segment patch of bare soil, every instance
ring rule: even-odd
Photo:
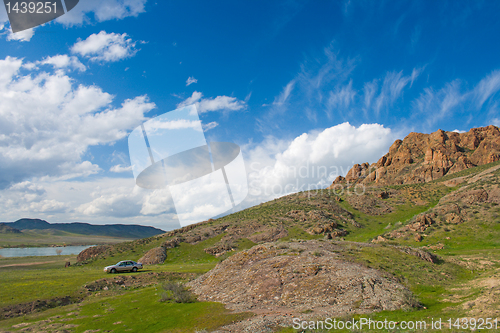
[[[470,317],[495,318],[500,318],[500,269],[497,269],[494,274],[483,278],[475,279],[456,289],[463,295],[452,299],[443,301],[462,302],[461,306],[464,311],[465,310]],[[463,301],[464,298],[469,298],[470,293],[475,291],[478,287],[482,289],[479,296],[464,302]]]
[[[36,265],[46,264],[51,263],[56,263],[60,261],[43,261],[45,262],[40,262],[24,263],[14,264],[4,265],[0,266],[0,268],[11,267],[29,266]]]
[[[303,318],[324,317],[337,317],[358,313],[369,313],[375,311],[399,309],[416,305],[410,292],[393,278],[377,270],[343,260],[337,252],[341,247],[331,243],[314,241],[285,243],[268,243],[255,246],[249,250],[236,254],[217,265],[214,269],[188,284],[201,301],[214,301],[224,303],[228,309],[239,311],[253,311],[257,316],[233,325],[233,331],[242,332],[265,332],[273,326],[291,326],[293,315]]]

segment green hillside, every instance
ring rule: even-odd
[[[364,316],[379,320],[425,320],[429,318],[457,318],[469,316],[498,317],[500,305],[500,163],[496,162],[457,173],[429,183],[366,188],[366,192],[357,194],[350,190],[340,194],[328,190],[300,193],[284,197],[217,219],[147,238],[111,245],[99,255],[65,269],[61,265],[49,264],[3,268],[8,263],[15,263],[16,259],[0,259],[0,283],[6,287],[0,304],[5,319],[0,321],[0,329],[18,331],[28,326],[46,330],[50,323],[60,328],[67,324],[67,331],[82,332],[94,328],[122,331],[136,327],[135,321],[126,315],[132,310],[149,319],[147,332],[178,332],[211,331],[217,327],[242,320],[252,320],[259,314],[230,312],[218,303],[204,302],[190,303],[160,302],[163,284],[169,281],[186,282],[212,269],[219,263],[237,253],[244,253],[257,244],[273,242],[283,249],[303,240],[312,240],[337,245],[339,258],[384,272],[412,291],[413,309],[376,312]],[[124,259],[139,260],[147,251],[159,247],[166,248],[167,258],[163,264],[149,265],[140,274],[126,273],[111,277],[102,273],[102,267]],[[52,309],[19,317],[6,318],[14,306],[44,299],[53,300],[65,296],[71,297],[73,303],[65,306],[46,306]],[[125,282],[124,287],[114,284],[117,277]],[[191,320],[186,322],[179,313],[185,313]],[[277,326],[275,331],[294,332]],[[461,332],[452,326],[449,332]],[[88,289],[89,284],[101,287]],[[41,284],[55,288],[40,288]]]

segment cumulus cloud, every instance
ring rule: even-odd
[[[246,108],[246,102],[239,100],[235,97],[223,96],[218,96],[214,98],[203,98],[203,94],[201,92],[195,91],[191,96],[176,106],[179,108],[194,104],[197,108],[198,112],[201,113],[216,111],[234,111],[241,110]]]
[[[95,216],[99,217],[103,216],[124,218],[127,217],[156,216],[169,213],[175,214],[175,207],[168,189],[156,190],[147,190],[134,186],[134,179],[121,180],[121,183],[129,186],[116,186],[111,187],[97,186],[91,194],[92,200],[82,204],[76,208],[76,212],[80,213],[87,216]],[[171,223],[179,223],[172,220]]]
[[[88,24],[95,22],[102,22],[110,20],[120,20],[129,17],[136,17],[145,11],[145,5],[148,0],[108,0],[104,1],[96,0],[82,0],[69,12],[52,22],[58,23],[69,26]],[[10,30],[7,36],[7,41],[22,41],[26,42],[31,40],[35,32],[34,29],[28,29],[18,33],[14,33]],[[4,6],[0,6],[0,31],[4,29],[5,25],[8,21],[8,17]]]
[[[7,38],[8,41],[12,41],[29,42],[34,35],[34,30],[32,27],[31,29],[27,29],[20,32],[14,33],[10,29]]]
[[[62,55],[55,55],[57,56],[47,57],[42,60],[31,63],[27,63],[23,65],[23,67],[30,70],[37,69],[39,65],[50,65],[56,69],[72,69],[77,70],[81,72],[86,71],[87,68],[82,64],[78,58],[74,56]]]
[[[14,221],[23,217],[39,218],[54,222],[66,222],[111,223],[151,225],[166,230],[179,228],[180,224],[176,218],[174,207],[171,197],[167,190],[146,190],[136,187],[133,178],[101,177],[84,181],[70,180],[38,180],[34,182],[28,181],[16,184],[0,191],[0,213],[4,221]]]
[[[80,25],[87,23],[91,23],[95,21],[100,22],[111,20],[123,19],[127,17],[136,17],[141,13],[145,12],[145,5],[148,0],[108,0],[104,1],[96,0],[85,0],[79,2],[75,8],[66,14],[58,18],[56,21],[67,26]]]
[[[12,186],[0,192],[0,210],[4,217],[8,211],[13,212],[18,212],[19,215],[14,218],[20,218],[19,214],[41,214],[39,213],[48,214],[63,213],[67,212],[69,208],[68,204],[54,199],[49,198],[46,190],[43,186],[27,181],[12,185]]]
[[[155,107],[145,95],[125,100],[119,108],[112,105],[113,97],[96,86],[76,85],[73,79],[58,69],[54,73],[40,72],[30,72],[24,76],[21,59],[8,57],[0,62],[0,116],[3,120],[0,124],[0,188],[34,177],[54,177],[61,179],[88,175],[96,173],[100,170],[97,164],[82,159],[90,146],[111,144],[125,137],[129,131],[145,120],[144,114]]]
[[[88,58],[92,61],[114,62],[117,61],[134,56],[138,51],[135,47],[137,42],[132,41],[125,32],[124,34],[109,33],[102,31],[98,34],[93,34],[84,40],[79,39],[79,41],[72,46],[71,51],[72,52]]]
[[[186,86],[188,86],[194,83],[196,83],[199,81],[193,77],[189,77],[186,82]]]
[[[374,162],[381,156],[386,153],[395,138],[390,129],[378,124],[365,124],[358,127],[353,126],[348,123],[344,123],[323,130],[303,134],[291,141],[280,140],[269,136],[262,144],[244,147],[249,181],[249,197],[247,201],[259,202],[266,201],[287,194],[310,189],[324,188],[330,185],[337,175],[345,175],[354,163]]]

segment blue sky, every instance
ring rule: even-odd
[[[141,223],[169,229],[178,226],[169,191],[146,192],[134,186],[127,146],[127,135],[142,122],[183,105],[196,103],[208,141],[228,141],[238,143],[242,150],[251,190],[242,208],[297,190],[304,185],[327,186],[336,174],[344,174],[353,163],[374,162],[386,152],[391,143],[413,131],[430,133],[438,129],[467,131],[471,128],[499,123],[500,64],[499,3],[492,1],[251,1],[179,1],[109,0],[105,7],[98,0],[81,0],[75,9],[56,21],[22,33],[12,34],[4,8],[0,10],[0,135],[0,220],[8,221],[23,217],[39,217],[55,222],[84,221],[95,223]],[[335,171],[324,177],[309,174],[305,177],[289,174],[302,166],[309,168],[327,166]],[[287,184],[296,184],[283,191]]]

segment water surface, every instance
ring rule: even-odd
[[[0,249],[0,256],[7,257],[16,257],[39,256],[54,256],[59,255],[58,253],[59,249],[61,251],[60,255],[77,255],[82,251],[95,245],[87,245],[83,246],[77,246],[55,247],[42,247],[20,248],[6,248]]]

